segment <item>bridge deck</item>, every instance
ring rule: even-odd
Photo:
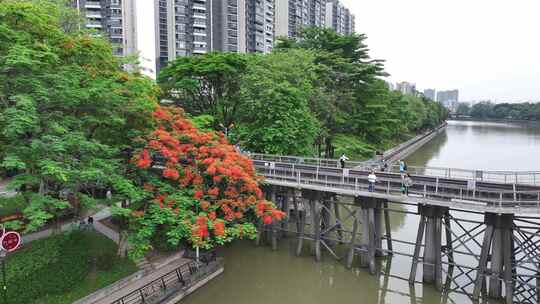
[[[386,199],[393,202],[402,202],[443,206],[448,207],[474,211],[510,214],[540,214],[540,187],[526,184],[510,184],[433,176],[417,175],[412,176],[414,184],[409,190],[409,196],[401,195],[402,179],[400,173],[386,172],[377,172],[377,181],[374,192],[368,192],[367,170],[344,169],[305,164],[278,162],[271,162],[260,160],[254,160],[254,166],[260,174],[266,177],[267,184],[337,193],[342,195],[374,197]]]

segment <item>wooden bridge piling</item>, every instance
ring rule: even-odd
[[[265,195],[287,214],[283,222],[265,226],[260,222],[256,224],[259,230],[256,245],[263,240],[277,251],[278,240],[289,232],[297,237],[296,255],[301,255],[306,240],[316,261],[320,261],[323,254],[330,253],[338,260],[342,259],[335,251],[337,245],[347,242],[344,263],[347,268],[351,268],[358,253],[360,267],[367,268],[371,274],[377,274],[377,257],[394,254],[410,256],[410,252],[403,251],[401,245],[412,246],[414,250],[409,281],[413,290],[416,282],[418,263],[422,264],[422,281],[446,292],[453,292],[459,289],[477,301],[480,295],[498,299],[504,298],[506,302],[537,303],[540,292],[540,217],[520,216],[509,213],[493,213],[489,201],[485,212],[428,203],[429,198],[420,199],[414,203],[403,201],[403,196],[394,200],[386,195],[373,195],[366,193],[344,195],[354,199],[354,203],[347,199],[341,200],[343,194],[322,189],[277,183],[265,189]],[[390,222],[390,212],[417,214],[420,218],[416,241],[393,239]],[[388,207],[390,203],[419,206],[417,212]],[[477,215],[473,217],[457,217],[464,212]],[[401,244],[397,249],[393,248],[392,240]],[[484,215],[484,221],[473,218],[479,215]]]
[[[434,284],[438,290],[442,290],[442,230],[442,224],[443,218],[448,212],[448,208],[444,207],[424,205],[419,205],[418,212],[421,217],[419,224],[417,239],[415,245],[411,270],[409,278],[409,283],[414,284],[417,270],[417,265],[421,260],[423,267],[423,283]],[[422,246],[424,247],[424,255],[422,259],[419,257]],[[421,239],[425,239],[423,245]]]
[[[480,293],[487,280],[486,277],[490,277],[488,297],[502,298],[501,283],[501,278],[505,283],[505,295],[506,303],[512,303],[513,299],[513,292],[512,271],[513,267],[512,258],[512,231],[514,214],[502,214],[486,213],[485,218],[486,230],[481,251],[479,263],[477,271],[473,293],[473,299],[477,301],[480,297]],[[488,269],[488,260],[490,264]]]

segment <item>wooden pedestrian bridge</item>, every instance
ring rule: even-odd
[[[385,199],[395,202],[402,202],[458,208],[468,210],[506,214],[540,214],[540,172],[518,172],[469,170],[450,168],[426,167],[409,167],[407,171],[411,174],[414,185],[409,190],[410,196],[401,195],[402,179],[398,166],[390,166],[386,172],[376,170],[377,181],[374,192],[369,192],[367,178],[374,165],[358,162],[348,162],[346,168],[339,168],[339,160],[256,154],[251,154],[254,165],[259,174],[265,176],[267,184],[335,193],[340,195],[370,197]]]
[[[456,293],[464,294],[475,301],[485,298],[505,299],[506,303],[540,303],[540,172],[518,172],[467,170],[451,168],[408,167],[414,184],[409,188],[409,195],[402,195],[402,177],[398,167],[391,165],[383,173],[379,161],[347,162],[345,168],[339,168],[339,160],[303,157],[249,154],[258,173],[265,177],[265,195],[288,215],[282,223],[264,227],[260,223],[258,243],[266,239],[276,250],[279,237],[294,235],[297,239],[297,255],[304,253],[306,243],[311,243],[312,253],[318,262],[324,252],[343,262],[349,268],[359,259],[359,266],[368,268],[371,275],[379,272],[377,260],[395,255],[411,258],[411,272],[406,279],[413,288],[416,283],[432,284],[445,295]],[[399,239],[392,236],[390,213],[404,213],[418,218],[418,231],[415,239]],[[368,173],[374,169],[378,180],[373,192],[368,191]],[[346,254],[340,255],[345,247]]]

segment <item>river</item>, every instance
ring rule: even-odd
[[[442,295],[432,287],[418,283],[412,289],[406,280],[410,271],[411,257],[396,255],[390,259],[380,259],[378,266],[378,275],[374,276],[370,275],[367,270],[355,267],[349,270],[344,267],[343,262],[337,261],[323,250],[323,259],[320,263],[315,262],[309,246],[305,246],[303,254],[299,257],[295,256],[296,241],[293,237],[279,241],[278,251],[273,251],[267,246],[255,247],[253,241],[242,241],[222,249],[221,253],[225,258],[225,273],[181,302],[187,304],[206,304],[210,303],[231,304],[271,304],[390,303],[394,304],[415,303],[472,303],[469,297],[458,292],[449,292],[446,296]],[[540,162],[537,161],[540,154],[540,126],[484,122],[476,122],[450,121],[447,129],[413,154],[405,161],[412,166],[434,166],[472,169],[495,170],[540,170]],[[414,242],[418,225],[418,216],[402,213],[391,213],[392,237]],[[412,253],[411,246],[394,243],[394,250]],[[415,211],[415,207],[405,207],[401,205],[394,205],[390,207],[404,211]],[[458,281],[466,284],[468,279],[463,275]],[[341,248],[340,254],[344,254],[345,248]],[[493,300],[488,303],[499,303]],[[422,278],[418,274],[417,281]]]

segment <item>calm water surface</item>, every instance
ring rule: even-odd
[[[355,268],[347,270],[340,261],[335,260],[323,250],[323,261],[317,264],[311,254],[309,242],[304,246],[303,256],[297,257],[294,252],[297,241],[292,238],[281,240],[278,250],[274,252],[267,246],[255,247],[252,241],[238,242],[220,252],[226,261],[224,274],[181,302],[187,304],[205,304],[209,303],[234,304],[269,304],[390,303],[394,304],[411,303],[472,303],[467,296],[452,292],[443,297],[433,287],[416,284],[412,289],[404,279],[408,277],[411,262],[409,257],[397,256],[391,259],[379,261],[379,275],[375,276],[369,275],[365,269]],[[406,160],[410,165],[423,166],[435,166],[474,169],[495,170],[540,170],[540,126],[476,122],[451,122],[446,130]],[[391,217],[393,237],[414,242],[418,223],[418,216],[392,212]],[[412,253],[411,246],[394,243],[394,250]],[[394,205],[390,208],[415,211],[413,208]],[[421,265],[416,279],[421,280]],[[341,248],[341,254],[345,253],[345,248]]]

